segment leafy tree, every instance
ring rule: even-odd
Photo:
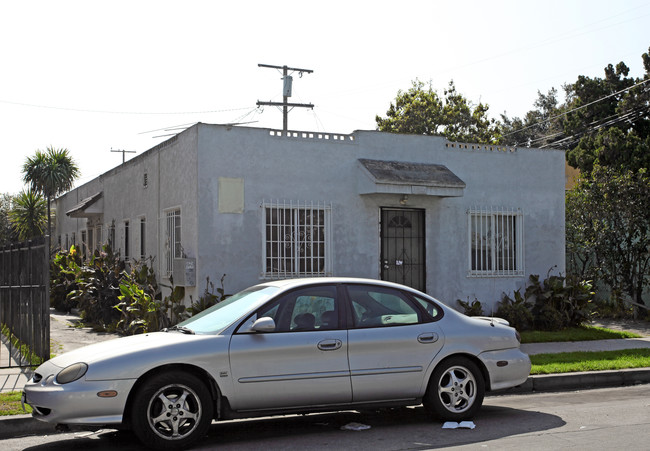
[[[608,285],[616,299],[631,301],[637,305],[638,315],[645,316],[643,296],[644,289],[650,281],[650,210],[647,206],[650,198],[650,180],[645,169],[620,173],[618,169],[595,166],[590,177],[577,186],[567,196],[567,237],[571,238],[567,245],[567,252],[579,254],[576,261],[570,256],[570,263],[580,262],[579,269],[597,276],[600,281]]]
[[[391,103],[385,118],[376,115],[377,129],[384,132],[443,136],[452,141],[471,142],[486,144],[494,144],[499,142],[500,136],[499,124],[494,119],[489,119],[487,113],[490,107],[486,104],[480,103],[474,107],[463,95],[457,92],[453,81],[450,82],[442,99],[433,88],[430,81],[427,87],[423,82],[416,80],[408,91],[398,91],[395,101]]]
[[[546,95],[538,91],[538,98],[534,103],[535,109],[531,110],[522,118],[509,118],[505,113],[501,115],[503,123],[503,138],[502,143],[508,145],[534,147],[538,148],[547,146],[561,139],[564,135],[561,123],[561,114],[562,108],[558,105],[557,90],[553,87]]]
[[[75,180],[79,174],[79,170],[69,153],[68,149],[56,149],[50,146],[43,152],[38,149],[33,157],[28,157],[23,167],[23,180],[28,183],[32,191],[44,195],[47,201],[47,231],[51,234],[51,202],[52,198],[71,189]]]
[[[44,234],[47,229],[47,210],[46,203],[42,196],[30,189],[22,192],[13,198],[13,208],[9,214],[9,218],[13,227],[17,233],[20,240],[28,240]]]
[[[589,174],[595,165],[612,168],[624,172],[628,170],[636,171],[641,168],[650,168],[650,111],[648,107],[650,100],[650,48],[649,52],[642,55],[645,71],[644,78],[628,77],[629,69],[622,61],[615,66],[611,64],[605,68],[605,77],[601,79],[580,76],[576,82],[565,86],[567,94],[566,110],[570,111],[563,119],[563,126],[566,137],[567,159],[571,165],[580,169],[583,174]]]
[[[10,216],[13,196],[7,193],[0,194],[0,246],[10,243],[16,238],[11,225]]]

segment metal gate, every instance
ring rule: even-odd
[[[49,359],[50,349],[49,265],[49,238],[45,237],[36,240],[20,243],[16,243],[0,248],[0,339],[0,368],[25,367],[36,365]]]
[[[381,276],[382,280],[400,283],[422,291],[426,290],[425,240],[424,210],[408,209],[398,209],[382,208],[381,213]]]

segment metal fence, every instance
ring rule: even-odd
[[[20,243],[16,243],[0,248],[0,323],[2,344],[0,344],[0,368],[33,366],[48,360],[50,355],[49,257],[49,236],[39,239]]]

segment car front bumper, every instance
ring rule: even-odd
[[[37,373],[43,378],[36,382],[33,377],[25,386],[23,393],[23,402],[33,408],[32,416],[38,420],[58,424],[100,425],[117,424],[122,422],[128,394],[135,383],[135,379],[112,380],[87,380],[83,377],[76,381],[63,385],[56,383],[55,377],[60,369],[54,365],[45,364],[38,368]]]

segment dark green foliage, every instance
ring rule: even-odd
[[[192,316],[226,299],[231,295],[225,294],[223,282],[226,276],[224,273],[220,280],[221,287],[216,289],[216,295],[214,284],[210,281],[209,277],[206,277],[206,287],[202,296],[197,301],[193,301],[191,297],[191,305],[187,310]]]
[[[77,289],[69,293],[70,300],[76,303],[83,321],[100,327],[108,328],[119,320],[119,313],[113,307],[118,303],[119,287],[121,275],[125,268],[124,262],[119,259],[119,255],[114,254],[110,246],[105,245],[101,251],[96,250],[89,261],[84,265],[79,267],[76,273],[76,279]]]
[[[81,275],[82,258],[74,245],[68,250],[62,250],[56,253],[53,258],[50,267],[50,300],[51,306],[60,311],[68,312],[72,309],[77,307],[76,299],[72,299],[69,294],[78,290],[77,277]]]
[[[519,330],[527,330],[533,328],[540,330],[558,330],[582,325],[591,315],[591,302],[593,295],[591,281],[568,281],[562,276],[549,276],[541,283],[538,275],[530,275],[529,284],[522,295],[520,290],[514,291],[514,300],[505,294],[496,311],[496,316],[501,317],[509,321],[511,325]]]
[[[484,314],[483,307],[480,301],[476,299],[470,303],[469,300],[466,302],[459,299],[458,298],[457,302],[464,310],[464,314],[470,316],[483,316]]]
[[[0,195],[0,246],[6,245],[13,241],[18,241],[18,239],[11,223],[10,216],[14,196],[4,193]]]
[[[505,294],[502,300],[498,305],[495,316],[505,319],[509,322],[511,326],[518,330],[527,330],[531,328],[533,323],[533,316],[530,307],[525,298],[521,294],[519,289],[514,292],[514,300]]]
[[[442,99],[433,88],[431,83],[427,86],[422,82],[417,80],[412,82],[412,87],[406,92],[400,90],[394,102],[390,104],[385,118],[376,115],[377,130],[386,132],[425,135],[436,135],[443,136],[452,141],[471,142],[486,144],[497,144],[500,138],[500,131],[499,124],[488,116],[489,105],[481,103],[474,105],[461,94],[457,92],[454,83],[450,81]]]
[[[627,171],[620,172],[611,168],[603,168],[596,166],[588,178],[567,193],[566,206],[567,254],[568,269],[578,277],[595,279],[607,287],[620,309],[624,309],[623,302],[632,303],[637,306],[637,315],[642,316],[646,314],[643,296],[650,280],[650,180],[644,168],[637,172]]]
[[[63,193],[71,189],[76,178],[80,175],[78,167],[67,149],[57,149],[49,146],[45,151],[37,150],[33,157],[28,157],[23,166],[23,180],[30,185],[30,190],[43,195],[46,199],[47,211],[46,218],[47,226],[47,230],[51,231],[51,200],[58,195]]]
[[[172,288],[172,293],[163,299],[152,268],[144,262],[135,262],[132,266],[130,271],[123,271],[119,286],[120,293],[118,297],[119,302],[114,307],[120,314],[119,320],[116,327],[119,333],[129,335],[158,331],[180,321],[186,317],[185,308],[183,304],[184,288],[180,287]]]
[[[184,306],[185,287],[167,286],[171,291],[168,296],[163,297],[155,276],[151,260],[132,262],[128,271],[123,261],[111,251],[110,246],[105,246],[101,252],[95,252],[90,260],[84,263],[74,245],[69,251],[63,250],[54,255],[51,265],[51,304],[59,310],[68,311],[77,307],[84,322],[106,330],[114,330],[122,334],[129,335],[157,331],[182,321],[191,314],[195,314],[227,298],[223,286],[224,274],[221,279],[221,288],[215,289],[208,277],[204,295],[188,309]]]
[[[13,228],[17,235],[19,240],[24,241],[29,240],[42,235],[47,231],[48,220],[47,219],[48,209],[46,200],[37,192],[30,189],[26,191],[23,191],[18,195],[13,198],[12,208],[9,214],[9,219]]]

